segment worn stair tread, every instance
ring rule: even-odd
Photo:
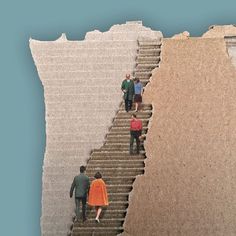
[[[111,171],[120,171],[122,170],[126,172],[131,171],[145,170],[144,169],[144,167],[133,167],[133,168],[129,166],[130,167],[121,167],[123,168],[115,167],[109,167],[111,168],[105,167],[88,167],[88,170],[87,168],[86,173],[90,173],[88,172],[95,170],[99,170],[97,169],[104,171],[102,172]]]
[[[137,115],[146,114],[152,114],[152,111],[151,106],[153,105],[149,104],[148,106],[150,107],[150,110],[143,110],[139,111],[136,113]],[[119,110],[117,114],[119,115],[122,114],[129,115],[129,113],[127,113],[127,112],[123,110]]]
[[[131,120],[131,118],[126,118],[118,119],[120,118],[115,118],[113,122],[126,122],[127,123],[128,121],[128,125]],[[141,118],[137,116],[137,118],[141,120],[143,122],[149,122],[149,119],[147,118]]]
[[[159,67],[158,65],[148,65],[144,66],[145,65],[137,67],[134,71],[135,73],[135,75],[140,72],[145,72],[149,74],[152,73],[152,70]]]
[[[78,236],[76,235],[86,236],[87,234],[91,236],[109,236],[114,235],[114,236],[122,232],[123,231],[123,227],[109,227],[106,229],[107,228],[96,226],[98,227],[90,227],[86,228],[84,227],[73,229],[72,234],[72,236]]]
[[[138,43],[139,47],[142,46],[150,45],[151,46],[157,46],[155,45],[161,46],[162,44],[163,43],[159,40],[154,39],[152,40],[148,39],[146,40],[138,40]]]
[[[150,68],[159,66],[159,63],[150,63],[152,64],[149,63],[147,64],[138,64],[137,68],[136,66],[137,69],[142,68],[146,68],[150,69]]]
[[[150,45],[147,45],[143,46],[145,45],[142,46],[138,48],[138,52],[143,51],[156,51],[161,52],[161,48],[160,47],[156,48],[155,46],[151,47],[148,46]]]
[[[110,130],[110,131],[115,130],[119,130],[117,131],[122,130],[126,130],[130,131],[130,124],[129,123],[124,126],[112,126]],[[148,126],[146,125],[144,125],[142,129],[143,130],[148,129]]]
[[[115,236],[120,233],[122,232],[120,231],[116,232],[104,232],[106,233],[102,232],[92,232],[92,235],[91,232],[85,232],[81,233],[81,234],[77,232],[73,233],[71,233],[69,234],[68,232],[67,236]]]
[[[127,164],[123,163],[115,163],[117,164],[109,163],[105,163],[107,164],[101,163],[97,163],[89,164],[87,168],[96,167],[94,166],[101,168],[101,169],[105,167],[118,167],[116,168],[120,167],[125,168],[130,166],[137,167],[143,167],[144,165],[144,164],[140,162],[138,163],[131,163]]]
[[[99,225],[103,227],[109,227],[110,225],[118,227],[120,226],[120,227],[122,226],[125,219],[126,218],[118,218],[110,219],[106,219],[102,218],[104,219],[100,219],[100,223]],[[95,222],[94,217],[89,219],[88,219],[83,223],[84,222],[78,221],[80,222],[74,222],[74,227],[81,227],[88,226],[90,227],[95,225],[97,228],[97,223]]]
[[[99,223],[97,227],[75,227],[74,230],[81,230],[81,229],[90,231],[95,230],[106,230],[104,231],[109,230],[120,230],[124,228],[122,227],[101,227],[100,228]]]
[[[158,55],[152,56],[148,56],[140,54],[138,54],[136,58],[136,62],[140,60],[142,61],[143,60],[151,61],[160,60],[160,56]],[[137,64],[139,64],[138,62]]]
[[[116,164],[131,163],[143,163],[143,159],[137,159],[123,160],[124,159],[120,160],[95,160],[91,159],[89,163],[89,164],[93,163],[94,164],[100,164],[105,163],[103,164],[111,163],[115,165]]]
[[[133,156],[129,154],[126,155],[128,156],[114,155],[113,156],[111,155],[108,156],[107,154],[106,156],[102,155],[102,153],[99,154],[98,152],[98,155],[93,156],[93,159],[96,160],[126,160],[131,159],[129,160],[136,159],[143,160],[147,157],[144,155],[133,155]],[[106,150],[105,150],[103,151],[108,151]],[[114,151],[113,149],[112,151]]]

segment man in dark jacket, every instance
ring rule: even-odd
[[[132,79],[130,79],[130,74],[126,74],[126,78],[127,79],[123,80],[121,87],[121,91],[122,90],[124,94],[125,108],[125,109],[127,113],[130,109],[131,110],[133,98],[134,96],[134,83]]]
[[[87,220],[86,219],[86,209],[87,195],[89,190],[90,184],[89,177],[86,175],[85,174],[86,167],[84,166],[80,166],[80,174],[77,176],[75,176],[71,186],[70,193],[70,198],[72,198],[74,189],[75,189],[75,195],[76,213],[76,221],[78,221],[79,217],[80,205],[80,201],[82,201],[82,209],[83,221]]]

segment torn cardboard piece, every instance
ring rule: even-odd
[[[125,222],[123,235],[133,235],[137,236],[146,235],[213,235],[236,235],[236,201],[235,197],[236,191],[235,185],[236,181],[236,102],[236,76],[235,69],[228,56],[224,39],[216,38],[209,39],[203,38],[191,38],[187,40],[164,39],[162,48],[160,69],[156,69],[151,81],[146,88],[144,96],[144,102],[153,104],[153,115],[145,146],[147,156],[144,175],[137,178],[134,185]]]

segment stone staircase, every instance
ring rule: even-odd
[[[123,225],[128,206],[129,194],[131,192],[133,183],[137,175],[140,175],[144,173],[144,165],[145,153],[144,146],[141,144],[141,150],[139,155],[129,155],[129,143],[130,135],[129,129],[131,114],[125,111],[123,101],[113,121],[113,124],[106,136],[105,144],[99,149],[92,150],[91,156],[87,164],[87,169],[86,173],[92,181],[94,174],[98,171],[100,171],[107,186],[109,198],[109,206],[101,213],[101,221],[98,225],[95,221],[95,210],[88,207],[87,212],[87,216],[88,220],[84,223],[80,222],[74,222],[68,235],[76,236],[83,235],[83,236],[90,235],[98,236],[111,235],[116,235],[123,232]],[[139,45],[138,54],[136,60],[136,67],[134,73],[134,77],[140,79],[144,86],[148,83],[153,69],[159,66],[161,47],[161,42],[157,40],[143,40],[139,40]],[[143,124],[143,134],[147,133],[149,120],[152,115],[152,104],[143,104],[142,110],[136,113],[138,118],[142,120]]]

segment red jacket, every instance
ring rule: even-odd
[[[138,119],[134,120],[136,119],[132,119],[130,122],[130,130],[134,131],[138,131],[142,130],[142,121]]]

